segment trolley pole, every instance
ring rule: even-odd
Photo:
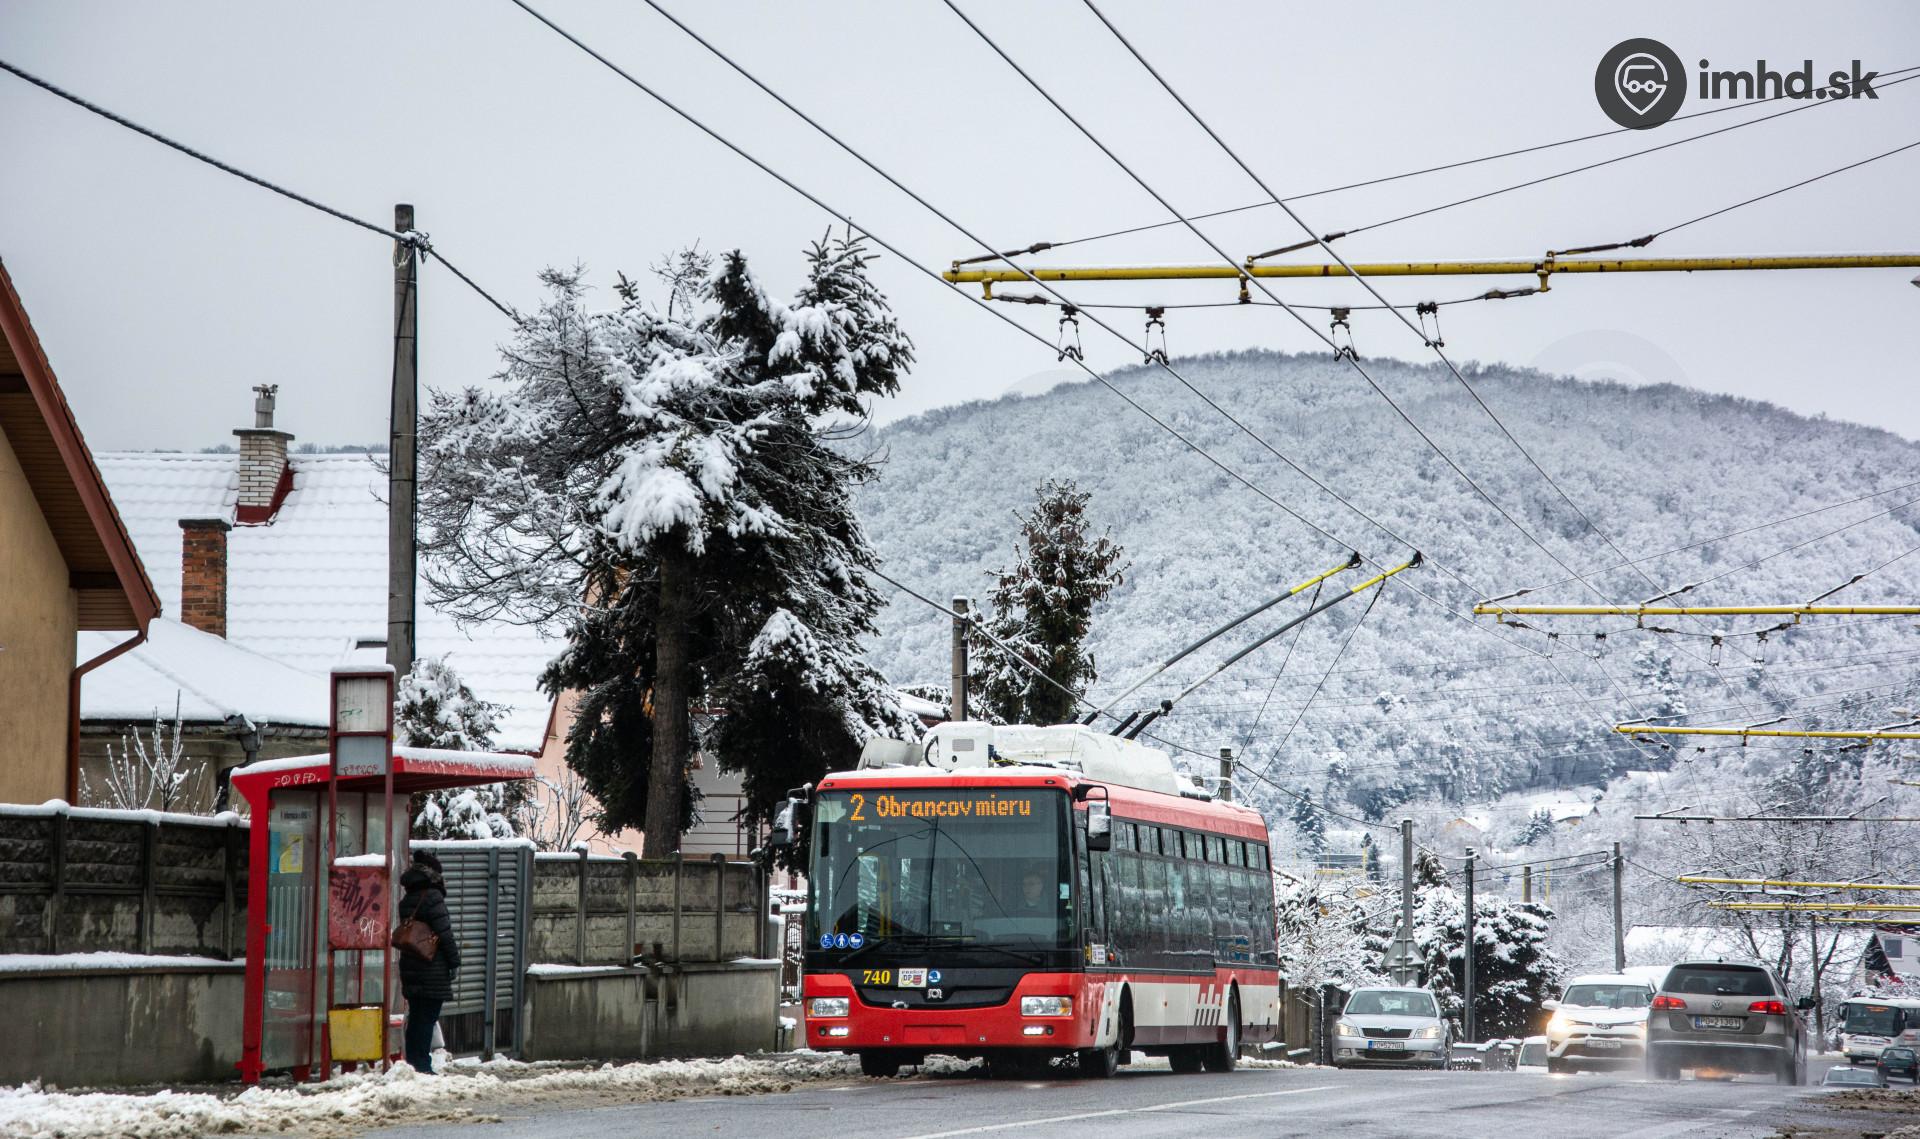
[[[1464,909],[1463,993],[1464,997],[1463,1032],[1466,1044],[1476,1041],[1475,1006],[1475,901],[1476,851],[1469,847],[1466,851]]]
[[[1613,842],[1612,847],[1612,905],[1615,973],[1623,972],[1626,966],[1626,957],[1624,939],[1623,902],[1623,860],[1620,842]]]
[[[967,687],[969,670],[967,636],[969,602],[967,598],[957,596],[952,599],[951,607],[953,611],[951,653],[951,694],[950,717],[955,721],[964,721],[969,718],[968,695]]]
[[[1219,750],[1219,785],[1215,796],[1222,802],[1232,803],[1232,782],[1235,763],[1232,748],[1223,746]]]

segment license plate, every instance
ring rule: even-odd
[[[898,971],[897,986],[901,988],[926,988],[928,983],[928,970],[924,968],[903,968]]]
[[[1724,1030],[1741,1030],[1744,1026],[1743,1018],[1731,1017],[1697,1016],[1693,1018],[1694,1028],[1699,1029]]]
[[[1618,1049],[1622,1046],[1618,1041],[1603,1039],[1590,1039],[1585,1042],[1585,1046],[1590,1049],[1606,1050]]]
[[[1406,1050],[1406,1044],[1396,1041],[1369,1041],[1368,1046],[1369,1050],[1388,1052],[1402,1052]]]

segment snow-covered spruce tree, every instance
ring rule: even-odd
[[[1513,836],[1514,845],[1522,847],[1531,846],[1553,832],[1552,813],[1543,807],[1530,812]]]
[[[580,272],[548,272],[549,297],[505,351],[504,393],[436,396],[425,427],[423,505],[436,596],[463,616],[516,618],[563,630],[570,644],[543,677],[550,690],[579,693],[567,758],[598,801],[601,829],[644,828],[648,857],[670,855],[696,809],[686,764],[697,743],[744,778],[749,815],[765,819],[786,790],[845,760],[872,734],[916,731],[856,649],[880,602],[863,571],[874,563],[847,492],[870,468],[836,449],[837,434],[863,417],[865,397],[892,392],[912,359],[911,345],[868,278],[861,238],[824,239],[808,252],[808,279],[791,303],[767,296],[736,251],[720,261],[689,251],[655,268],[669,294],[663,311],[623,280],[615,311],[588,313]],[[708,740],[694,740],[690,711],[697,705],[719,712]]]
[[[474,751],[491,749],[500,707],[478,698],[443,657],[419,658],[412,669],[396,686],[395,740],[405,746]],[[511,837],[514,833],[512,822],[524,796],[515,784],[497,783],[416,794],[411,798],[412,836],[421,839],[478,839]]]
[[[1310,788],[1302,791],[1293,802],[1290,818],[1296,832],[1301,850],[1305,853],[1316,855],[1323,853],[1327,846],[1325,817]]]
[[[1123,550],[1106,535],[1092,536],[1085,511],[1091,494],[1080,491],[1072,480],[1048,480],[1037,489],[1037,502],[1021,523],[1012,565],[994,572],[987,629],[1024,659],[1064,686],[1078,691],[1097,677],[1096,664],[1085,646],[1095,608],[1124,580]],[[973,637],[971,686],[985,712],[1006,723],[1058,724],[1074,718],[1076,701],[985,637]]]
[[[1479,1038],[1529,1035],[1540,1027],[1540,1002],[1555,995],[1564,969],[1548,946],[1548,925],[1553,913],[1544,906],[1477,894],[1475,900],[1475,1028]],[[1459,1026],[1463,1024],[1465,961],[1464,894],[1456,888],[1435,856],[1423,851],[1417,856],[1415,871],[1415,948],[1422,961],[1427,985],[1440,1000],[1443,1013]]]

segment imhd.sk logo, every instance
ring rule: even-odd
[[[1604,54],[1595,72],[1595,95],[1603,111],[1617,124],[1631,129],[1645,129],[1663,124],[1676,114],[1686,99],[1687,75],[1677,55],[1665,45],[1648,37],[1625,40]]]
[[[1688,96],[1689,77],[1677,55],[1663,43],[1646,37],[1619,42],[1602,57],[1593,80],[1598,104],[1613,122],[1630,129],[1649,129],[1673,119]],[[1877,71],[1863,69],[1861,59],[1853,59],[1847,68],[1830,71],[1824,83],[1817,82],[1815,60],[1802,59],[1798,67],[1769,65],[1767,59],[1758,59],[1750,70],[1714,68],[1710,60],[1702,58],[1691,86],[1701,101],[1842,100],[1878,99]]]

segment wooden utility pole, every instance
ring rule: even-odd
[[[1469,847],[1466,851],[1464,907],[1463,992],[1464,997],[1463,1028],[1466,1043],[1474,1043],[1476,1038],[1475,1009],[1475,901],[1476,851]]]
[[[1623,872],[1624,862],[1619,841],[1612,844],[1612,905],[1615,973],[1623,972],[1626,966],[1623,912]]]
[[[1387,965],[1395,984],[1406,986],[1418,984],[1418,968],[1414,958],[1414,940],[1413,913],[1414,907],[1413,874],[1414,849],[1413,830],[1414,824],[1411,819],[1403,819],[1400,825],[1401,841],[1401,915],[1400,928],[1389,951]]]
[[[967,689],[969,668],[967,634],[969,603],[968,598],[955,596],[952,600],[953,619],[952,624],[950,716],[955,722],[969,719],[968,693]]]
[[[394,301],[395,323],[390,413],[387,661],[395,670],[396,680],[409,674],[415,657],[417,477],[417,294],[418,248],[410,242],[397,242],[394,251]],[[394,230],[405,235],[414,229],[414,210],[410,204],[396,204]]]

